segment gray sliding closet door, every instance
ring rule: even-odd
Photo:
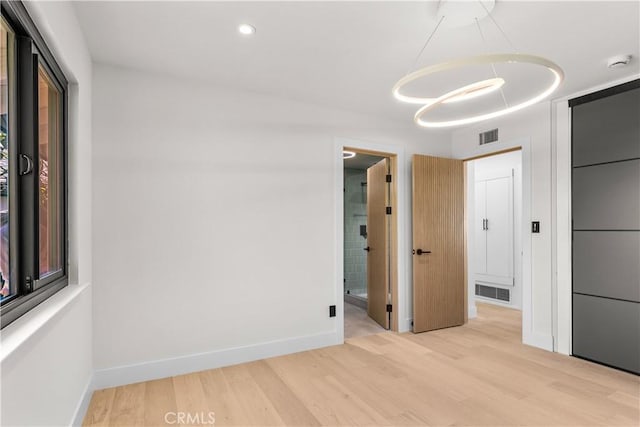
[[[572,112],[572,152],[573,278],[573,355],[640,374],[640,79],[626,84],[570,101]]]

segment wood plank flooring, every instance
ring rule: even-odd
[[[640,425],[640,377],[578,359],[548,352],[520,344],[520,312],[490,305],[479,305],[479,316],[464,326],[418,334],[397,334],[390,332],[349,339],[342,345],[160,380],[95,391],[84,421],[85,426],[116,426],[165,425],[165,413],[182,411],[194,415],[215,412],[215,425],[256,426],[315,426],[319,425],[342,426],[456,425],[479,426],[593,426]]]

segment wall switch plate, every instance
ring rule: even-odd
[[[540,233],[540,222],[538,221],[533,221],[532,224],[532,233]]]
[[[330,305],[329,308],[329,317],[335,317],[336,315],[336,306],[334,305]]]

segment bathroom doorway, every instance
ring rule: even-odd
[[[344,149],[344,184],[343,188],[344,202],[344,300],[345,338],[350,338],[377,333],[391,328],[393,321],[392,317],[394,272],[395,266],[393,246],[395,223],[393,212],[394,189],[393,184],[393,159],[384,154]]]

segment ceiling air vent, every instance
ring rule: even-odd
[[[482,145],[498,141],[498,128],[491,130],[479,134],[479,145]]]
[[[501,301],[510,302],[510,290],[506,289],[489,286],[484,285],[476,284],[475,292],[476,296],[479,296],[492,299]]]

